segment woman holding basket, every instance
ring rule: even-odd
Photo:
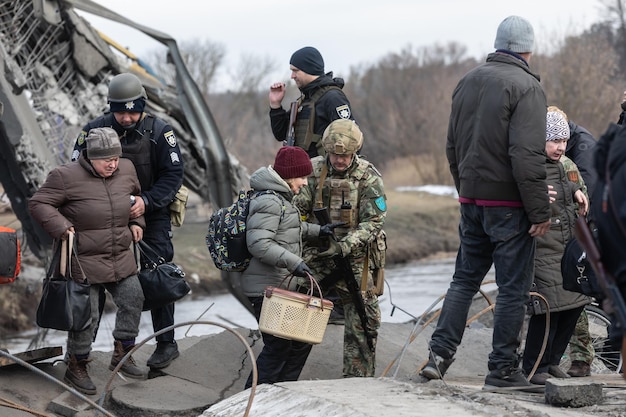
[[[251,198],[246,226],[246,236],[248,249],[252,256],[249,267],[244,271],[241,282],[243,291],[253,306],[255,317],[259,322],[266,287],[270,286],[279,287],[284,278],[290,275],[305,277],[311,272],[302,258],[302,239],[312,239],[322,236],[332,235],[333,224],[322,227],[302,221],[299,211],[292,203],[292,199],[307,183],[307,178],[312,172],[312,165],[308,155],[303,149],[293,146],[283,146],[278,151],[273,166],[262,167],[253,173],[250,179],[250,187],[257,192]],[[312,348],[311,344],[277,337],[266,333],[262,333],[264,346],[256,361],[258,373],[258,384],[297,380]],[[252,387],[252,372],[245,385],[246,389]],[[290,289],[295,289],[297,280],[291,280]]]

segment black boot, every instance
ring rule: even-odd
[[[132,356],[130,356],[124,363],[120,369],[121,373],[125,376],[135,379],[146,379],[147,376],[145,372],[137,366]],[[114,342],[114,349],[113,354],[109,368],[110,370],[114,370],[115,368],[123,358],[134,346],[134,344],[124,348],[122,341],[116,340]]]
[[[161,369],[166,367],[175,359],[180,355],[178,350],[176,341],[172,341],[170,342],[157,342],[157,346],[154,352],[148,360],[147,364],[150,368],[157,369]]]
[[[96,387],[90,378],[87,372],[87,364],[91,361],[87,358],[78,360],[75,355],[70,355],[66,371],[63,380],[80,392],[89,395],[93,395],[97,393]]]

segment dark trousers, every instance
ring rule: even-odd
[[[171,225],[168,218],[161,220],[148,222],[144,233],[143,240],[146,243],[160,256],[167,262],[171,262],[174,255],[174,251],[172,241]],[[174,303],[162,307],[151,310],[152,323],[154,332],[158,331],[174,324]],[[174,341],[174,329],[156,337],[157,342],[170,342]],[[145,261],[142,254],[141,264],[143,269]]]
[[[525,309],[533,277],[535,246],[534,240],[528,233],[531,224],[522,208],[502,207],[483,207],[470,204],[461,204],[461,219],[459,227],[460,247],[457,256],[454,275],[443,304],[440,317],[431,339],[430,346],[435,353],[446,359],[453,357],[462,338],[469,310],[474,296],[478,291],[485,276],[494,263],[498,290],[494,317],[494,327],[492,345],[488,366],[490,371],[506,369],[517,366],[519,358],[517,352],[520,342],[520,333],[525,317]]]
[[[287,381],[295,381],[298,379],[312,348],[312,344],[280,338],[266,333],[262,333],[264,345],[262,350],[256,360],[258,375],[258,380],[257,384],[272,383]],[[259,322],[263,300],[263,297],[249,297],[253,307],[256,320]],[[252,387],[252,371],[245,384],[245,389]]]
[[[535,373],[543,373],[548,372],[549,366],[559,364],[562,356],[565,351],[576,326],[576,322],[585,306],[581,306],[573,309],[550,313],[550,318],[548,338],[546,348],[543,356]],[[538,314],[530,317],[526,339],[526,343],[523,355],[523,370],[528,375],[534,366],[542,347],[546,326],[546,314]]]

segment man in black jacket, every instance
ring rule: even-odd
[[[294,126],[290,125],[290,112],[282,107],[282,101],[285,95],[286,89],[285,82],[276,82],[270,86],[269,99],[271,109],[269,113],[272,131],[277,141],[286,141],[292,128],[295,139],[294,145],[301,147],[312,157],[325,154],[320,142],[321,136],[328,125],[333,121],[339,119],[347,119],[354,120],[349,101],[343,91],[344,80],[340,78],[333,78],[333,72],[324,73],[324,61],[319,51],[315,48],[308,46],[295,51],[290,60],[291,77],[295,82],[302,94],[296,103],[297,107],[297,113]]]

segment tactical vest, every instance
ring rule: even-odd
[[[136,129],[129,133],[126,129],[120,137],[120,141],[122,146],[122,157],[131,160],[135,167],[142,190],[150,190],[154,182],[155,174],[153,170],[152,158],[153,159],[151,142],[156,143],[154,136],[154,132],[160,132],[164,126],[164,122],[150,115],[146,114],[138,123]],[[99,117],[91,128],[102,127],[112,127],[114,114],[110,113],[104,117]],[[149,140],[141,140],[147,138]]]
[[[327,207],[324,202],[328,201],[328,208],[330,217],[332,222],[345,222],[346,226],[340,228],[336,228],[335,232],[338,238],[346,236],[351,229],[355,229],[358,225],[358,218],[360,198],[361,191],[359,185],[362,180],[367,178],[369,174],[368,169],[371,163],[363,159],[358,158],[357,167],[350,172],[345,178],[333,178],[327,176],[328,168],[325,159],[321,167],[314,174],[318,179],[318,191],[315,203],[315,208]]]
[[[344,178],[327,178],[328,168],[325,158],[315,159],[323,161],[314,165],[313,175],[318,179],[314,208],[328,207],[331,222],[345,222],[347,226],[335,228],[335,233],[338,239],[345,237],[350,231],[357,228],[360,198],[362,191],[360,187],[361,182],[368,179],[370,175],[370,167],[374,169],[370,162],[360,158],[357,162],[357,167]],[[377,295],[383,294],[384,288],[384,270],[387,245],[385,231],[381,230],[376,236],[372,236],[367,245],[364,267],[361,282],[361,291],[371,290],[368,281],[368,271],[372,272],[373,293]],[[323,203],[329,201],[328,206]]]
[[[309,99],[305,99],[302,95],[298,100],[298,114],[296,120],[294,132],[295,138],[295,146],[299,146],[308,152],[313,143],[317,149],[317,155],[323,156],[326,154],[321,144],[321,134],[315,134],[314,130],[315,118],[315,104],[325,93],[333,89],[341,90],[339,86],[330,85],[319,88]]]

